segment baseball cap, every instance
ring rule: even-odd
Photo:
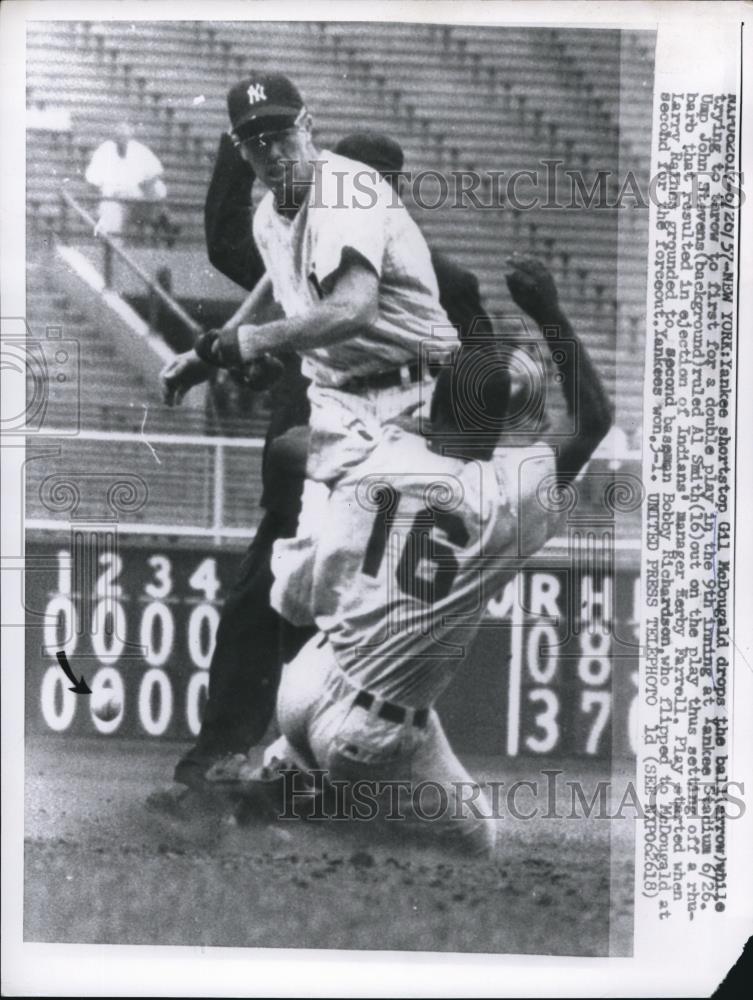
[[[297,88],[289,78],[280,73],[259,73],[250,75],[233,86],[227,93],[227,104],[232,133],[240,140],[270,130],[281,129],[291,125],[304,107],[303,99]]]
[[[359,131],[348,135],[339,141],[333,150],[339,155],[361,162],[383,174],[400,171],[403,167],[404,157],[402,148],[398,142],[386,134],[374,131]]]

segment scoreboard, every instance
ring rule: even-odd
[[[73,558],[74,543],[28,542],[25,579],[26,621],[26,717],[28,732],[83,737],[192,740],[199,732],[220,609],[240,562],[239,553],[215,548],[155,547],[100,534],[83,557]],[[458,751],[546,757],[633,755],[638,662],[639,580],[636,565],[619,565],[610,573],[594,573],[591,566],[573,566],[543,554],[518,574],[486,607],[476,641],[457,665],[456,677],[437,705],[452,744]],[[91,697],[74,694],[55,657],[63,649],[77,678],[83,674],[92,691]],[[249,670],[253,670],[253,649],[249,649]]]

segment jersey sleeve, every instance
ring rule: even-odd
[[[325,168],[322,179],[321,202],[316,208],[313,230],[312,262],[315,277],[322,288],[336,272],[349,251],[363,258],[373,269],[381,278],[387,238],[387,204],[381,191],[375,189],[373,198],[366,198],[353,186],[353,176],[342,171],[331,172]]]
[[[161,162],[153,152],[148,147],[141,143],[136,143],[135,146],[137,157],[138,168],[141,175],[140,183],[153,180],[159,177],[163,174],[163,168]]]

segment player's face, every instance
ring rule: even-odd
[[[312,179],[314,169],[311,161],[311,134],[309,125],[305,121],[282,130],[264,132],[241,141],[237,144],[242,158],[251,165],[258,179],[267,187],[273,191],[278,202],[295,193],[296,187],[304,185]]]

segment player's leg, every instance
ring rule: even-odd
[[[300,538],[316,532],[329,491],[338,479],[361,464],[380,443],[385,423],[395,417],[407,407],[417,405],[422,397],[422,383],[410,382],[406,385],[380,390],[365,390],[359,393],[311,385],[308,394],[311,409],[308,457],[306,472],[307,478],[297,533]]]
[[[368,399],[352,393],[311,385],[308,392],[311,407],[309,448],[307,466],[307,476],[318,483],[331,484],[342,476],[344,472],[360,464],[378,444],[380,433],[380,426]]]
[[[208,695],[198,741],[176,765],[175,780],[185,784],[200,784],[208,768],[225,755],[245,754],[249,747],[262,739],[273,716],[282,663],[294,656],[314,630],[296,628],[283,620],[271,606],[269,598],[272,581],[271,556],[275,541],[295,535],[303,479],[282,472],[274,473],[274,461],[267,463],[265,499],[275,506],[265,514],[242,564],[238,577],[222,608],[209,673],[210,679]]]
[[[250,746],[262,739],[273,714],[282,660],[282,619],[268,604],[272,578],[270,563],[272,547],[277,538],[287,537],[295,531],[296,518],[282,518],[269,511],[264,517],[241,566],[239,574],[221,610],[214,651],[210,665],[208,697],[197,742],[177,763],[174,778],[180,783],[191,785],[200,784],[208,768],[223,755],[245,753]],[[295,643],[295,635],[288,632],[288,645]],[[298,640],[303,642],[309,633],[304,632]]]
[[[309,709],[305,718],[306,740],[312,759],[326,770],[330,780],[348,782],[370,782],[379,790],[379,816],[394,833],[406,832],[438,840],[466,855],[490,855],[496,839],[496,824],[489,801],[478,783],[472,779],[451,748],[436,712],[431,710],[425,725],[418,726],[412,721],[397,723],[381,718],[376,701],[368,708],[356,703],[356,692],[345,685],[335,664],[328,675],[318,675],[316,682],[327,692],[314,709]],[[333,661],[325,646],[320,655]],[[306,677],[290,678],[305,685]]]
[[[283,668],[277,699],[277,719],[280,730],[300,756],[312,767],[322,766],[324,756],[321,751],[321,742],[326,743],[329,737],[321,729],[320,720],[334,701],[331,691],[333,678],[337,670],[330,644],[322,633],[317,632]],[[317,740],[312,744],[312,736]]]
[[[300,649],[295,657],[284,666],[277,696],[277,712],[281,735],[264,750],[261,766],[248,757],[239,759],[229,779],[221,765],[212,769],[206,778],[209,788],[221,790],[236,802],[235,817],[242,825],[259,820],[265,821],[292,814],[301,817],[321,812],[325,787],[321,777],[310,773],[319,766],[311,753],[308,736],[310,718],[325,704],[330,705],[326,687],[332,657],[321,634],[317,633]]]
[[[210,669],[210,685],[200,734],[196,744],[176,765],[175,781],[200,786],[207,771],[223,755],[245,754],[251,745],[261,740],[273,716],[282,662],[293,657],[314,630],[293,628],[270,607],[269,597],[272,580],[270,565],[273,545],[277,540],[295,535],[304,480],[307,437],[304,427],[309,414],[306,379],[300,374],[300,364],[292,357],[287,359],[283,376],[272,392],[272,413],[262,460],[263,495],[261,501],[266,512],[241,566],[239,575],[222,609]],[[285,448],[277,444],[284,438],[289,440]]]
[[[476,855],[492,854],[497,838],[497,821],[493,818],[491,803],[480,785],[466,770],[452,749],[436,712],[433,708],[429,713],[425,734],[422,739],[417,739],[411,758],[411,776],[415,806],[419,806],[419,822],[424,822],[427,828],[442,841],[457,846],[465,853]],[[437,815],[435,819],[420,819],[429,817]]]

